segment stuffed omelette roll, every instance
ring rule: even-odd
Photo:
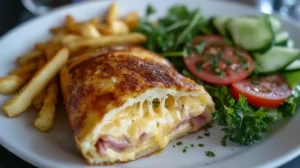
[[[211,97],[202,86],[187,78],[178,73],[167,60],[152,52],[139,47],[127,46],[116,46],[109,47],[71,59],[61,72],[61,87],[69,120],[77,146],[89,164],[112,164],[118,162],[126,162],[138,159],[151,154],[162,149],[172,140],[183,136],[189,133],[199,130],[202,126],[211,121],[211,113],[214,112],[214,104]]]

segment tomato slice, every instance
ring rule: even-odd
[[[271,108],[275,108],[282,104],[285,100],[285,99],[289,97],[291,93],[291,90],[288,84],[283,76],[281,75],[275,74],[277,75],[266,76],[268,77],[262,77],[258,79],[248,79],[235,83],[234,82],[231,86],[231,92],[232,96],[236,99],[238,99],[240,94],[246,97],[248,103],[256,107],[263,107],[271,109]]]
[[[184,60],[185,64],[190,71],[196,76],[200,79],[206,82],[218,85],[227,85],[244,79],[249,76],[254,67],[253,61],[249,54],[245,51],[231,46],[226,46],[221,36],[212,35],[210,36],[200,36],[195,38],[193,44],[194,48],[196,48],[198,44],[202,43],[205,46],[200,56],[199,53],[195,52],[190,56],[185,57]]]

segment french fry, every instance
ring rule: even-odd
[[[37,63],[35,62],[31,62],[21,65],[15,69],[10,72],[9,75],[18,75],[27,73],[31,72],[36,69],[37,65]]]
[[[3,77],[0,78],[0,93],[3,94],[11,94],[17,92],[31,77],[30,73],[26,73],[28,74],[23,74],[22,76],[12,75],[10,75]]]
[[[43,54],[42,52],[37,50],[34,50],[22,56],[17,59],[17,63],[20,65],[25,64],[42,56]]]
[[[32,104],[36,109],[40,110],[42,108],[46,94],[44,90],[43,90],[35,97],[34,98],[32,102]]]
[[[46,89],[46,93],[43,105],[34,123],[36,128],[43,132],[50,130],[52,127],[54,122],[56,106],[57,102],[58,92],[58,86],[57,79],[55,76],[54,79],[52,79]]]
[[[83,24],[81,27],[81,33],[83,37],[88,38],[99,38],[101,35],[98,31],[96,27],[93,24],[89,23],[85,23],[87,24]]]
[[[123,19],[124,21],[128,26],[131,30],[137,27],[138,23],[138,18],[139,20],[138,14],[135,12],[130,12],[130,13],[126,15]]]
[[[35,97],[46,87],[49,82],[59,71],[66,63],[68,59],[69,53],[68,49],[64,48],[63,48],[40,70],[35,74],[28,84],[23,87],[18,94],[11,99],[6,102],[2,107],[2,108],[6,113],[9,117],[13,117],[25,111],[30,105],[34,97]]]
[[[45,50],[45,54],[48,61],[49,60],[62,48],[61,44],[54,42],[49,42]]]
[[[76,35],[70,34],[68,35],[62,36],[60,40],[60,43],[64,45],[68,45],[67,44],[72,42],[75,41],[76,41],[81,39],[81,37]]]
[[[136,33],[128,33],[130,34],[118,35],[108,36],[104,36],[100,38],[90,39],[85,39],[78,41],[73,42],[68,44],[68,46],[70,50],[76,50],[82,47],[103,47],[111,45],[124,44],[137,44],[142,43],[146,41],[146,36],[142,35],[144,34]]]
[[[71,15],[67,15],[66,18],[66,27],[68,31],[69,32],[75,34],[80,34],[80,27],[79,25]]]
[[[100,33],[104,35],[113,35],[114,34],[112,29],[109,25],[105,24],[101,23],[103,24],[98,24],[96,28],[97,28]]]
[[[124,21],[114,20],[116,21],[113,21],[110,25],[112,29],[114,35],[125,34],[129,33],[129,28],[126,23],[122,22]]]
[[[44,52],[45,48],[47,47],[47,43],[36,43],[34,47],[35,50],[42,52]]]
[[[91,19],[86,22],[89,23],[93,25],[95,27],[97,27],[98,23],[99,25],[99,20],[95,17]]]
[[[51,27],[50,32],[55,35],[61,34],[59,35],[66,34],[67,34],[67,30],[66,27],[54,27],[56,28],[52,28]]]
[[[41,109],[41,108],[43,104],[45,95],[45,91],[43,90],[35,97],[34,98],[32,102],[32,105],[37,109]],[[44,59],[40,59],[37,66],[38,70],[42,69],[46,62]]]
[[[116,20],[118,20],[119,7],[117,3],[113,3],[109,8],[106,18],[106,22],[110,24],[111,23]]]

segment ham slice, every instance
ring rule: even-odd
[[[194,126],[195,130],[198,130],[199,129],[207,123],[207,118],[201,115],[200,116],[194,117],[190,119],[193,126]]]
[[[100,155],[105,155],[107,149],[113,149],[114,151],[121,152],[127,148],[132,146],[131,145],[125,138],[121,140],[117,140],[109,136],[103,136],[101,137],[100,137],[96,145],[97,151]],[[174,130],[175,131],[181,126],[184,124],[189,123],[191,123],[194,127],[196,131],[206,124],[208,120],[206,116],[205,115],[201,115],[196,117],[191,117],[183,119],[176,127]],[[150,137],[149,134],[145,133],[142,133],[136,145],[140,144],[141,143]]]
[[[131,144],[126,140],[125,139],[120,141],[108,136],[102,136],[98,141],[96,145],[97,150],[100,155],[105,155],[108,148],[112,149],[118,152],[122,152],[125,149],[131,146]]]

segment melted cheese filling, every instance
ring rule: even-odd
[[[205,111],[206,106],[205,101],[200,101],[204,97],[188,96],[175,97],[170,95],[168,95],[160,99],[148,100],[137,103],[122,110],[104,123],[106,124],[102,126],[98,139],[103,136],[109,136],[117,140],[126,137],[131,146],[120,152],[110,148],[106,149],[106,154],[98,156],[107,162],[123,161],[127,161],[136,159],[144,153],[148,153],[150,151],[155,151],[159,149],[162,149],[173,139],[184,135],[188,132],[195,131],[192,125],[188,122],[177,128],[178,125],[185,119],[198,116]],[[143,133],[147,133],[148,138],[142,141],[138,141]],[[175,128],[177,132],[174,132]]]

